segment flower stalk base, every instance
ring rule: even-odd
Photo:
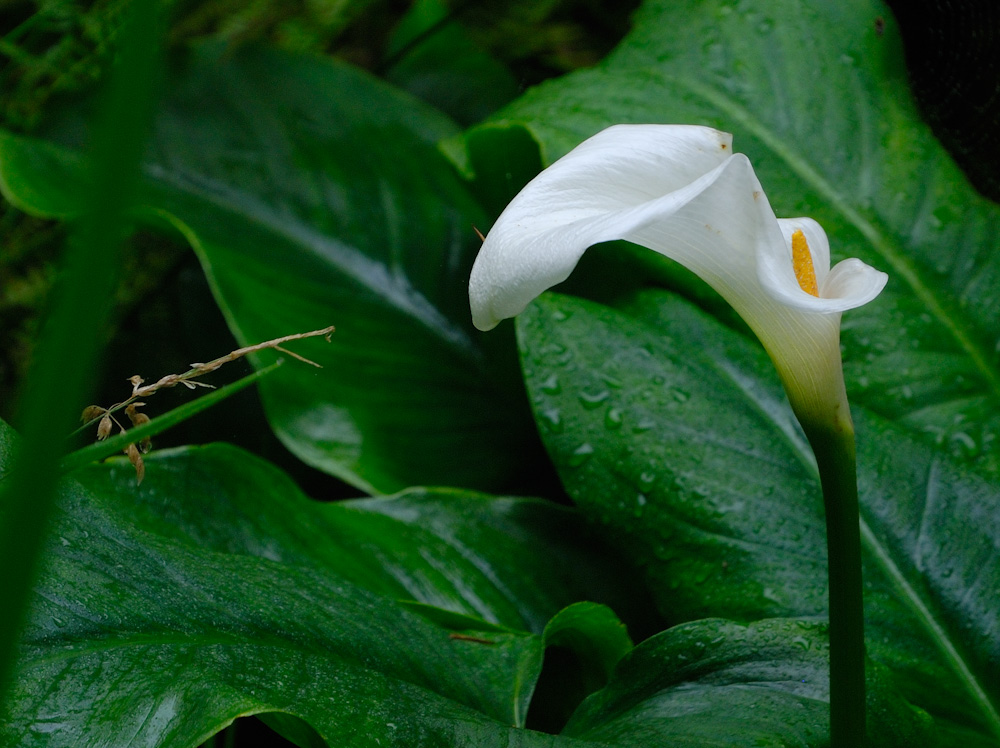
[[[865,742],[866,715],[864,626],[859,507],[858,499],[854,433],[852,424],[841,421],[834,424],[802,424],[816,456],[824,499],[827,534],[829,588],[830,694],[831,748],[861,748]]]

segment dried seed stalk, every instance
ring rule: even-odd
[[[127,380],[132,384],[132,393],[129,398],[108,408],[92,405],[84,409],[81,418],[84,428],[98,420],[97,440],[108,438],[114,424],[124,433],[127,429],[112,415],[123,408],[133,427],[150,422],[150,417],[136,409],[145,405],[139,398],[151,396],[161,389],[175,386],[179,384],[191,389],[198,387],[214,388],[215,386],[195,380],[201,376],[216,370],[225,364],[261,350],[273,349],[317,368],[323,368],[319,364],[284,348],[282,344],[301,339],[322,336],[329,342],[335,327],[331,326],[318,330],[285,336],[235,350],[223,356],[204,363],[192,363],[190,369],[184,373],[167,375],[149,385],[143,386],[145,380],[137,374]],[[124,451],[136,471],[138,485],[142,480],[145,470],[141,455],[149,452],[152,443],[148,437],[141,440],[138,446],[130,444]]]

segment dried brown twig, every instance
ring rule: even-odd
[[[149,416],[136,410],[146,404],[139,399],[151,396],[161,389],[182,385],[190,389],[199,387],[214,388],[214,386],[195,379],[216,370],[225,364],[261,350],[273,349],[317,368],[323,368],[316,363],[282,347],[282,344],[301,339],[322,336],[329,342],[335,327],[331,326],[318,330],[285,336],[236,350],[206,363],[193,363],[188,371],[180,374],[170,374],[145,387],[143,377],[136,375],[129,378],[133,388],[130,397],[107,408],[95,405],[85,408],[80,419],[85,422],[81,429],[98,422],[97,439],[101,441],[107,438],[116,425],[122,434],[127,430],[113,414],[123,408],[132,426],[139,426],[150,421]],[[124,450],[136,471],[138,485],[144,477],[144,465],[141,455],[149,452],[151,446],[149,438],[144,438],[138,445],[130,444]]]

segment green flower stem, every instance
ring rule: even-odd
[[[803,421],[803,426],[816,456],[824,499],[827,533],[829,589],[830,700],[831,748],[860,748],[865,742],[865,661],[859,506],[858,499],[854,431],[850,422],[837,418],[835,423],[811,424]]]

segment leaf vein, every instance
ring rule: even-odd
[[[949,638],[948,634],[936,620],[918,593],[908,581],[864,519],[861,518],[861,530],[864,543],[875,555],[890,579],[895,585],[902,598],[917,616],[947,662],[965,686],[968,693],[979,707],[993,733],[1000,737],[1000,714],[991,701],[984,688]]]

